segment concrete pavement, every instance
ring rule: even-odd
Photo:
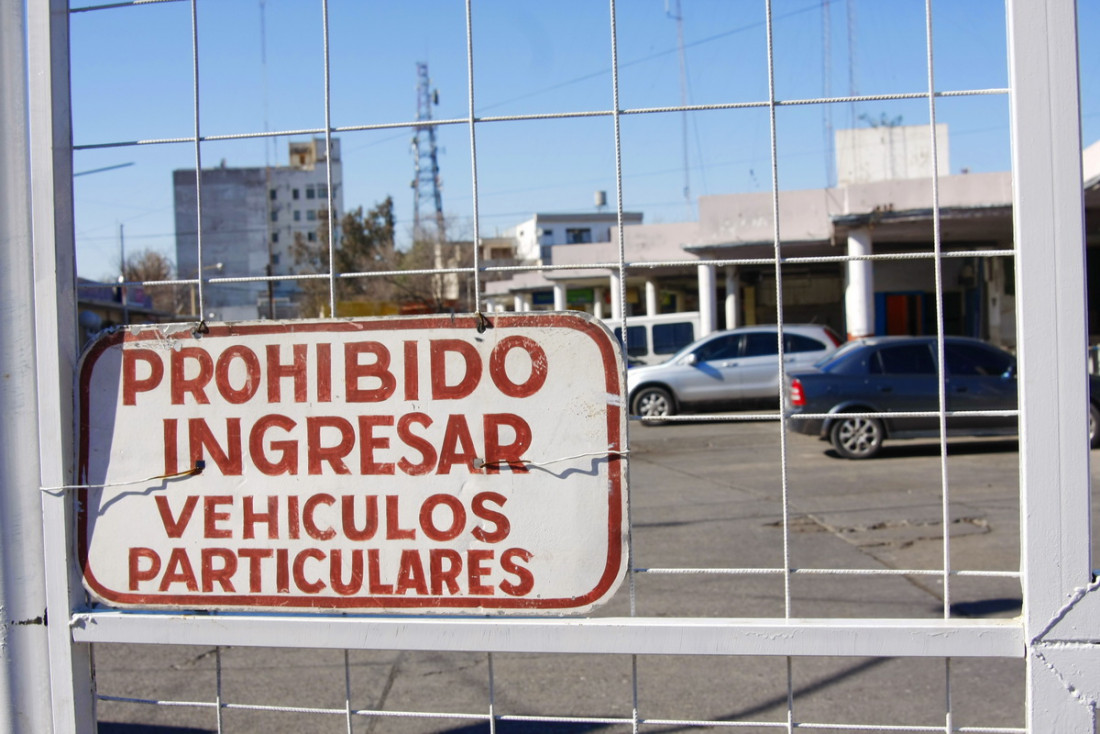
[[[889,444],[880,459],[855,463],[835,457],[824,442],[793,434],[786,440],[788,540],[784,545],[779,430],[775,423],[736,421],[631,428],[631,496],[636,569],[783,568],[785,555],[794,569],[943,569],[944,524],[940,494],[945,470],[950,494],[950,568],[1014,572],[1018,567],[1019,520],[1016,441],[951,441],[946,463],[941,463],[936,442]],[[1023,726],[1023,664],[1021,660],[794,658],[744,657],[539,655],[354,651],[349,653],[351,704],[354,709],[465,715],[475,718],[352,717],[355,732],[487,732],[490,703],[496,716],[592,717],[588,722],[497,721],[497,732],[630,732],[632,726],[607,719],[630,719],[635,706],[633,666],[637,669],[637,709],[645,732],[704,731],[717,727],[689,727],[679,721],[759,722],[740,731],[773,731],[787,720],[789,674],[795,722],[944,726],[948,673],[954,726]],[[336,651],[230,648],[221,650],[222,701],[227,703],[341,709],[345,706],[344,653]],[[633,577],[638,616],[731,617],[784,616],[783,575],[680,574],[640,572]],[[792,617],[943,617],[943,573],[925,576],[792,576]],[[95,649],[100,694],[212,702],[216,693],[215,651],[190,647],[101,645]],[[166,734],[217,730],[214,708],[149,706],[104,701],[99,714],[103,732]],[[1017,579],[951,578],[949,603],[954,615],[1015,616],[1020,609]],[[227,709],[221,717],[224,732],[347,732],[345,715]],[[630,615],[629,583],[597,615]]]

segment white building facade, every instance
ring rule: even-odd
[[[618,223],[617,215],[613,212],[597,212],[593,213],[568,213],[564,214],[536,213],[529,219],[505,231],[501,237],[515,241],[515,260],[526,263],[540,262],[544,264],[552,264],[554,246],[586,244],[611,241],[611,233]],[[641,224],[642,213],[624,212],[623,218],[624,224]]]
[[[627,226],[622,230],[629,274],[622,290],[614,267],[618,259],[617,231],[612,232],[612,242],[552,247],[552,261],[557,268],[572,264],[579,268],[525,272],[509,281],[489,282],[485,299],[497,309],[576,308],[607,319],[698,310],[702,335],[721,328],[777,321],[776,265],[755,261],[775,259],[773,200],[769,193],[700,197],[698,222]],[[929,334],[935,327],[936,274],[931,257],[934,242],[930,178],[856,184],[828,189],[780,192],[779,207],[780,257],[811,259],[782,266],[784,321],[824,323],[851,337],[894,333]],[[1015,331],[1011,258],[975,253],[1012,250],[1011,181],[1008,173],[945,176],[939,180],[941,244],[945,253],[941,271],[946,332],[979,336],[1011,347]],[[870,261],[859,258],[874,255],[914,255],[912,259]],[[592,290],[591,305],[569,294]],[[953,251],[972,254],[955,258]]]
[[[700,197],[698,222],[625,225],[622,236],[628,265],[625,285],[618,282],[618,229],[611,229],[606,243],[544,247],[554,270],[528,272],[487,286],[486,300],[496,309],[575,308],[609,319],[697,311],[701,335],[717,329],[777,321],[780,299],[785,322],[821,322],[852,338],[878,334],[927,334],[936,329],[937,276],[943,295],[943,320],[946,333],[976,336],[1011,348],[1015,340],[1015,300],[1012,249],[1012,183],[1009,173],[949,174],[947,126],[936,125],[939,237],[943,255],[938,277],[933,258],[936,234],[931,177],[933,135],[929,126],[882,126],[837,133],[839,186],[823,189],[779,192],[777,203],[770,192]],[[782,258],[782,295],[777,291],[775,257]],[[591,302],[570,294],[592,292]]]

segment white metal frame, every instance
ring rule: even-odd
[[[1024,615],[1028,670],[1028,730],[1094,732],[1100,675],[1100,612],[1090,557],[1089,450],[1080,438],[1087,421],[1088,388],[1082,356],[1088,339],[1085,321],[1083,207],[1075,5],[1071,2],[1035,3],[1017,0],[1009,3],[1009,23],[1014,175],[1014,221],[1017,250],[1021,434],[1022,552]]]
[[[71,497],[65,492],[42,491],[50,682],[49,712],[55,732],[95,730],[89,645],[104,642],[300,646],[348,649],[437,649],[503,652],[806,656],[833,655],[1027,658],[1028,732],[1094,732],[1100,689],[1100,609],[1089,556],[1089,453],[1084,431],[1086,397],[1082,209],[1075,8],[1074,0],[1006,0],[1009,25],[1021,396],[1022,579],[1025,605],[1022,619],[999,621],[945,619],[793,619],[779,619],[609,618],[591,619],[497,619],[343,618],[233,614],[210,616],[85,611],[69,547]],[[40,487],[60,487],[72,483],[70,386],[76,357],[67,30],[67,0],[33,0],[28,4],[30,152],[34,174],[29,183],[33,216]],[[476,143],[471,80],[469,119],[453,122],[470,126],[476,208]],[[621,111],[616,84],[612,114],[617,132]],[[618,273],[627,266],[620,227]],[[928,97],[934,121],[934,86],[930,72]],[[0,7],[18,9],[22,0],[0,0]],[[775,92],[769,101],[774,139]],[[623,210],[620,165],[617,208]],[[196,159],[200,139],[196,104]],[[789,587],[791,568],[781,570]],[[953,730],[949,711],[944,730]],[[944,568],[945,589],[952,573]]]

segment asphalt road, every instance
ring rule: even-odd
[[[631,428],[631,518],[635,573],[633,611],[642,616],[781,617],[786,614],[783,575],[659,573],[659,569],[782,568],[786,557],[795,569],[942,569],[945,546],[941,490],[946,472],[949,490],[950,567],[955,570],[1017,571],[1019,565],[1018,444],[1012,439],[952,441],[944,463],[937,442],[888,443],[880,459],[858,462],[840,459],[823,442],[791,433],[786,441],[786,490],[784,494],[780,434],[776,423],[732,421]],[[470,715],[476,718],[408,716],[352,717],[355,732],[487,732],[490,703],[498,716],[547,716],[629,720],[635,707],[634,665],[637,679],[637,710],[645,732],[717,731],[719,727],[689,727],[676,721],[762,722],[736,731],[766,732],[787,721],[789,675],[795,721],[822,724],[944,726],[948,676],[954,726],[1023,726],[1023,662],[1016,660],[797,658],[731,657],[524,655],[352,651],[347,658],[353,709]],[[95,650],[100,695],[196,702],[215,701],[219,654],[223,704],[343,709],[345,705],[344,652],[314,650],[100,645]],[[958,616],[1015,616],[1020,609],[1020,587],[1015,579],[952,578],[946,602],[942,575],[830,576],[794,574],[789,588],[791,617],[943,617],[945,604]],[[102,701],[97,714],[104,734],[180,734],[218,730],[213,707],[162,706]],[[222,710],[222,732],[347,732],[343,714],[290,713],[231,708]],[[630,724],[593,721],[557,722],[501,720],[496,732],[630,732]],[[597,615],[624,616],[631,614],[629,583]]]

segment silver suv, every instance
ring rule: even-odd
[[[779,343],[777,325],[756,325],[715,333],[689,344],[662,364],[628,369],[627,375],[628,403],[631,414],[653,419],[671,416],[678,413],[720,410],[752,403],[764,403],[779,408]],[[837,349],[842,341],[833,330],[823,325],[783,324],[783,352],[787,369],[811,365]]]

